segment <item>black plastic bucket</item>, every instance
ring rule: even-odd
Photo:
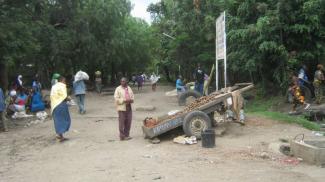
[[[206,130],[201,133],[202,147],[207,148],[211,148],[215,147],[215,131],[213,129],[209,129],[207,130]]]

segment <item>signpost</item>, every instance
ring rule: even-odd
[[[216,20],[216,90],[219,90],[219,72],[218,61],[223,59],[224,61],[224,86],[226,89],[227,83],[227,70],[226,43],[226,24],[225,26],[226,19],[225,10]]]

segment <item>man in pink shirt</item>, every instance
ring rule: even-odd
[[[120,86],[116,88],[114,95],[115,102],[118,113],[119,121],[119,134],[120,140],[128,140],[132,139],[129,135],[131,126],[132,118],[132,109],[131,105],[134,101],[134,95],[132,90],[127,84],[127,79],[123,77],[121,80],[121,84]]]

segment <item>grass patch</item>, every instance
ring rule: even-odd
[[[255,115],[261,116],[269,119],[286,122],[287,123],[294,123],[302,126],[307,129],[312,130],[319,131],[320,127],[317,123],[311,122],[302,116],[293,116],[286,114],[288,113],[283,113],[269,110],[277,103],[281,102],[282,98],[279,98],[275,97],[277,98],[272,98],[272,100],[264,99],[256,99],[248,104],[246,108],[246,112]]]

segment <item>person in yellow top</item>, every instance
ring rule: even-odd
[[[69,130],[71,124],[71,120],[69,111],[68,106],[66,102],[68,98],[67,93],[66,81],[64,77],[60,76],[57,83],[55,83],[52,87],[50,95],[51,105],[51,110],[54,122],[55,130],[57,135],[56,138],[61,142],[65,140],[67,139],[63,137],[63,134]]]
[[[124,140],[128,140],[133,139],[129,136],[130,132],[131,125],[132,119],[132,109],[131,105],[134,101],[134,95],[132,90],[127,84],[127,78],[123,77],[120,82],[121,85],[116,88],[114,95],[115,102],[116,108],[118,112],[119,124],[119,136],[121,141]]]
[[[314,76],[314,80],[313,85],[315,89],[315,91],[316,103],[319,104],[321,103],[323,95],[323,84],[325,79],[324,77],[324,73],[323,75],[324,68],[322,64],[318,64],[317,67],[317,69]]]

